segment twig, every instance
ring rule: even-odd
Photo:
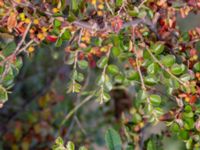
[[[23,35],[21,40],[18,44],[14,52],[16,54],[17,54],[20,48],[25,40],[26,37],[29,30],[31,26],[32,22],[30,22],[27,27]]]
[[[101,105],[104,101],[103,95],[104,89],[105,79],[106,71],[108,64],[106,64],[103,69],[102,75],[103,79],[104,77],[103,82],[100,86],[100,103]],[[107,58],[111,57],[110,56],[110,49],[109,49],[106,55]]]
[[[147,0],[143,0],[139,5],[138,8],[141,8],[144,3],[146,3]]]
[[[98,32],[101,31],[112,31],[112,27],[108,25],[106,26],[102,29],[98,27],[96,23],[91,24],[87,22],[81,21],[74,21],[72,24],[76,26],[90,30],[94,30]],[[135,19],[131,21],[127,22],[124,23],[121,29],[123,29],[130,26],[136,26],[141,23],[146,25],[150,27],[150,29],[155,31],[154,26],[155,26],[149,19],[145,18],[140,18],[142,19]]]
[[[140,66],[138,60],[138,58],[136,58],[137,71],[138,71],[140,77],[141,83],[142,88],[145,93],[147,91],[146,88],[144,81],[144,79],[141,72]],[[148,96],[147,97],[147,102],[150,107],[150,100]],[[137,57],[137,56],[136,55],[136,57]]]
[[[145,91],[146,91],[146,87],[145,86],[144,81],[140,68],[138,60],[138,58],[136,58],[136,62],[137,70],[139,74],[141,82],[142,89]]]
[[[179,82],[181,84],[186,87],[187,87],[187,84],[182,81],[174,75],[173,75],[169,69],[168,68],[164,68],[166,67],[155,57],[149,49],[146,50],[148,51],[150,55],[156,63],[158,63],[159,66],[164,70],[173,78]]]
[[[105,0],[106,5],[108,9],[111,13],[113,16],[114,14],[114,13],[109,4],[107,1],[108,0]]]
[[[143,19],[136,19],[131,21],[130,21],[123,24],[122,29],[123,29],[130,26],[136,26],[141,23],[144,23],[146,21]]]
[[[5,68],[0,79],[0,83],[2,83],[5,77],[9,71],[10,69],[10,64],[6,63]]]
[[[29,47],[27,46],[29,46],[35,41],[33,40],[32,40],[22,48],[21,47],[23,44],[30,28],[31,24],[32,23],[29,23],[26,29],[26,30],[23,35],[21,40],[18,44],[14,52],[10,55],[4,59],[0,62],[0,66],[2,66],[5,62],[10,61],[13,57],[17,55],[25,49]]]
[[[75,54],[74,59],[74,63],[73,70],[76,71],[77,63],[77,61],[78,57],[77,59],[78,55],[78,51],[76,51]],[[76,82],[74,78],[72,80],[72,86],[73,84],[72,88],[72,92],[75,92],[75,86]]]
[[[78,39],[78,45],[80,46],[82,34],[83,33],[83,29],[81,28]]]
[[[88,67],[88,75],[83,86],[81,90],[78,94],[77,97],[76,104],[80,103],[80,100],[82,91],[84,91],[89,83],[90,79],[90,70]],[[77,113],[77,111],[76,111],[72,120],[68,129],[68,131],[65,137],[66,138],[68,138],[69,134],[70,135],[72,128],[74,125],[75,121],[75,117],[77,117],[78,120]]]
[[[86,132],[79,120],[77,116],[74,116],[76,122],[84,135],[86,135]]]
[[[61,127],[67,122],[65,121],[69,121],[68,120],[79,108],[90,100],[92,99],[90,98],[92,98],[94,94],[92,94],[88,96],[83,100],[69,112],[65,117],[61,123]]]
[[[15,54],[17,55],[28,48],[33,42],[34,44],[34,40],[30,40],[25,46],[18,50],[19,51]]]
[[[68,130],[65,136],[64,135],[64,139],[68,139],[69,136],[74,126],[75,122],[75,118],[74,117],[70,124],[68,128]]]
[[[140,78],[143,91],[146,93],[147,91],[144,81],[140,67],[139,61],[138,60],[138,56],[136,52],[136,60],[137,70],[139,73]],[[149,96],[147,96],[146,100],[147,98],[147,103],[148,105],[147,106],[149,111],[151,111],[152,115],[153,115],[155,120],[156,120],[157,123],[158,120],[157,115],[154,110],[153,111]],[[152,111],[150,110],[152,109]]]
[[[9,60],[13,59],[13,57],[17,55],[29,47],[34,41],[35,40],[32,40],[30,41],[26,44],[27,45],[18,50],[18,51],[15,55],[15,52],[10,55],[4,59],[0,62],[0,66],[1,66],[6,62],[11,61]]]

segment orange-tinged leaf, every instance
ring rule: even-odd
[[[195,95],[192,95],[190,98],[189,102],[190,104],[194,104],[196,102],[197,98]]]
[[[22,34],[25,32],[26,28],[24,26],[25,23],[23,22],[21,22],[17,24],[16,28],[19,34],[23,33]]]
[[[1,8],[4,4],[3,0],[0,0],[0,6]]]
[[[17,13],[13,13],[13,11],[8,18],[7,23],[7,27],[10,32],[12,32],[13,28],[16,27],[17,23],[17,18],[16,20],[17,16]]]

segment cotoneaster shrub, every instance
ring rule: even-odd
[[[27,56],[34,52],[34,49],[42,43],[50,44],[54,43],[55,47],[59,47],[63,46],[66,53],[66,63],[72,66],[71,80],[68,84],[67,89],[67,93],[78,93],[83,100],[66,116],[61,126],[84,104],[91,99],[96,100],[100,105],[105,103],[111,99],[110,92],[114,89],[122,89],[127,90],[131,87],[135,87],[135,98],[132,111],[130,111],[131,119],[122,119],[127,134],[125,140],[133,143],[132,146],[137,146],[139,134],[146,124],[151,123],[165,122],[170,132],[176,135],[185,142],[188,149],[200,149],[200,101],[199,97],[200,93],[200,65],[199,56],[200,48],[199,44],[200,36],[200,28],[197,27],[187,32],[181,32],[177,22],[177,17],[185,18],[188,14],[193,13],[198,14],[200,9],[200,2],[197,0],[175,1],[169,0],[145,0],[141,1],[123,0],[74,0],[70,1],[60,0],[0,0],[0,35],[1,39],[0,48],[0,72],[1,76],[0,81],[0,100],[1,108],[8,98],[8,94],[14,83],[14,77],[16,77],[23,63],[20,54],[24,52]],[[92,91],[85,90],[84,83],[87,76],[86,70],[89,69],[98,69]],[[148,150],[155,148],[151,140],[147,145]],[[170,103],[170,107],[165,107]]]

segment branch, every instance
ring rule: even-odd
[[[35,41],[33,40],[32,40],[22,48],[21,47],[23,44],[30,28],[32,23],[29,23],[23,35],[21,40],[18,44],[16,48],[13,53],[4,59],[0,62],[0,66],[2,66],[5,62],[9,61],[15,56],[27,48],[29,47],[27,46],[29,46]]]
[[[20,53],[29,47],[34,41],[35,40],[32,40],[30,41],[23,47],[16,52],[15,51],[10,55],[4,59],[0,62],[0,66],[1,66],[5,63],[11,60],[12,58]]]
[[[107,25],[103,28],[101,28],[95,23],[92,24],[87,22],[81,21],[74,21],[72,24],[76,26],[90,30],[99,31],[110,31],[114,32],[114,31],[111,26],[110,26],[108,22],[104,24],[106,24]],[[147,18],[143,18],[139,19],[135,19],[131,21],[123,23],[123,26],[120,28],[123,29],[130,26],[136,26],[140,24],[141,23],[146,25],[150,27],[149,28],[154,32],[156,32],[155,29],[155,24],[152,22]]]
[[[32,22],[30,22],[27,27],[23,35],[21,40],[18,44],[14,52],[16,54],[17,54],[20,48],[24,42],[27,35],[31,26]]]
[[[158,63],[159,66],[164,70],[173,78],[179,82],[181,84],[186,87],[187,87],[187,84],[182,81],[173,74],[172,74],[170,70],[163,65],[152,53],[148,48],[147,51],[148,51],[150,55],[156,63]]]

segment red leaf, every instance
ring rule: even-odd
[[[52,42],[56,42],[57,41],[57,37],[52,35],[48,35],[46,38],[46,40]]]

